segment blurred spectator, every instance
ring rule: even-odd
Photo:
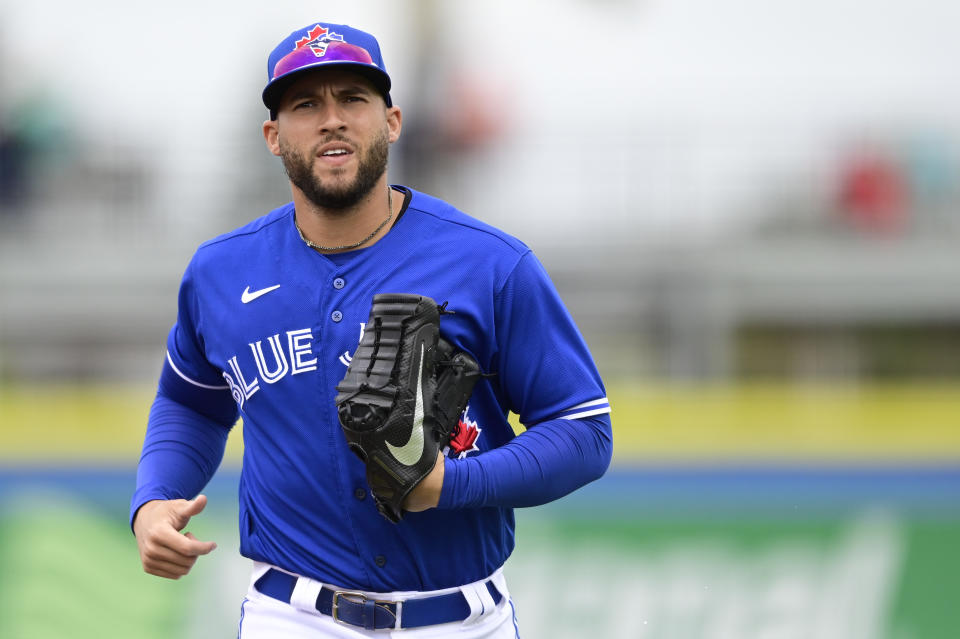
[[[946,135],[931,132],[914,134],[907,142],[904,153],[907,173],[910,181],[911,198],[919,214],[935,216],[954,213],[958,192],[958,171],[956,150]]]
[[[907,180],[900,166],[887,154],[875,148],[862,148],[846,160],[841,168],[839,202],[843,219],[855,228],[869,232],[896,232],[903,229],[908,215],[909,199]]]
[[[16,131],[0,125],[0,215],[6,216],[14,214],[20,210],[27,191],[26,181],[27,177],[26,157],[28,149]]]
[[[14,104],[4,118],[0,118],[0,210],[9,215],[23,211],[31,198],[36,194],[33,189],[57,170],[68,164],[72,157],[74,136],[69,123],[69,118],[62,108],[61,102],[42,92],[37,92]]]

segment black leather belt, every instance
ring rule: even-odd
[[[446,594],[398,601],[375,599],[356,591],[337,590],[323,586],[315,602],[316,609],[323,614],[332,616],[335,621],[371,630],[420,627],[466,620],[471,615],[471,607],[460,590]],[[270,567],[255,583],[254,587],[258,592],[286,603],[290,602],[298,577]],[[504,597],[488,579],[485,585],[495,604],[499,604]],[[397,627],[397,612],[402,606],[401,623]]]

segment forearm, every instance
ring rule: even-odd
[[[130,520],[131,525],[140,506],[153,499],[189,499],[199,493],[213,475],[222,460],[229,431],[228,427],[162,394],[158,394],[149,414],[146,434],[137,474],[137,488],[131,501]]]
[[[541,423],[527,430],[505,445],[481,455],[460,460],[446,459],[439,508],[502,507],[521,507],[536,506],[555,500],[600,477],[609,465],[612,452],[612,431],[609,415],[605,414],[583,419],[573,420],[559,419]]]

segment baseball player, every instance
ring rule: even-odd
[[[207,504],[201,492],[221,462],[228,433],[239,416],[243,419],[244,455],[239,490],[240,553],[254,562],[249,590],[241,608],[239,639],[338,637],[519,637],[516,616],[502,569],[514,546],[514,509],[548,503],[603,475],[610,461],[612,437],[607,396],[588,348],[540,263],[523,243],[422,192],[387,182],[388,147],[401,136],[402,112],[390,99],[391,84],[375,37],[350,26],[317,22],[291,33],[270,53],[263,100],[270,114],[262,129],[268,150],[281,158],[291,186],[293,201],[242,227],[200,245],[188,265],[180,286],[177,320],[168,337],[166,357],[149,417],[130,516],[145,572],[177,580],[216,545],[181,531]],[[506,418],[513,410],[527,429],[517,436]]]

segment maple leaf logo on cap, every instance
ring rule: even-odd
[[[319,39],[323,36],[328,33],[328,29],[318,24],[309,31],[306,36],[302,38],[295,43],[296,48],[300,48],[315,40]]]
[[[307,35],[295,42],[295,51],[305,47],[309,47],[317,57],[321,57],[325,54],[328,44],[332,41],[336,41],[343,42],[343,36],[331,31],[321,25],[318,24],[307,32]]]

